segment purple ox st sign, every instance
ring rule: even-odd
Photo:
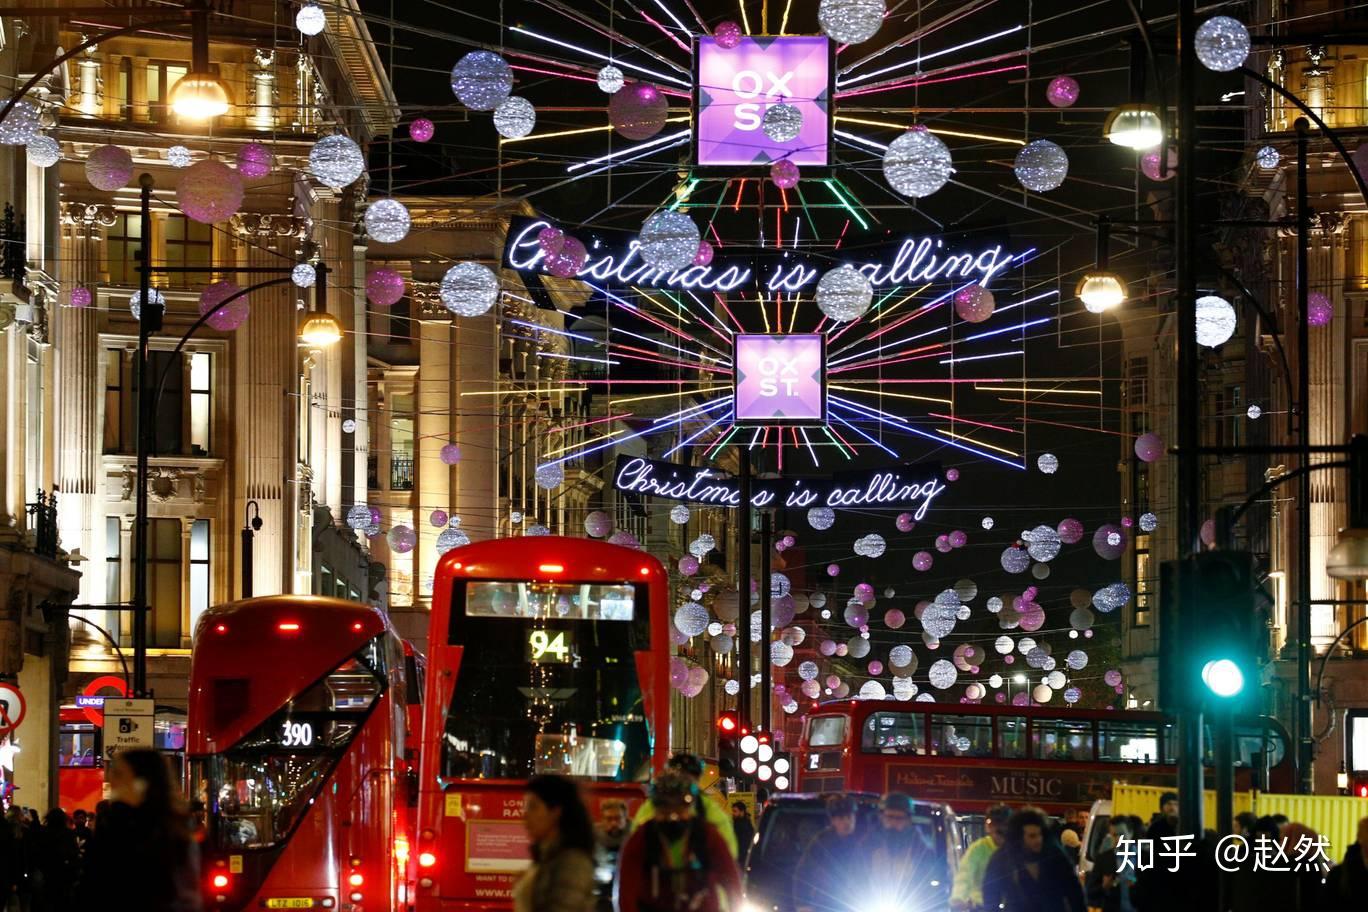
[[[825,419],[825,337],[820,334],[737,334],[734,341],[735,389],[735,422],[769,424],[822,424]]]
[[[824,37],[746,37],[732,49],[721,48],[711,36],[698,38],[697,71],[696,163],[700,166],[741,166],[762,165],[786,158],[799,166],[829,166],[832,60],[829,40]],[[760,127],[766,109],[781,102],[797,107],[802,113],[802,129],[795,139],[781,143],[772,141]]]

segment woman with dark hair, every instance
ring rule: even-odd
[[[533,865],[513,887],[514,912],[592,912],[596,905],[593,855],[595,844],[593,825],[576,783],[564,776],[540,775],[529,780],[523,806],[523,823],[531,842]]]
[[[1018,912],[1086,912],[1084,896],[1073,867],[1062,849],[1050,834],[1044,813],[1032,807],[1016,811],[1008,820],[1006,843],[989,860],[982,889],[986,908]]]
[[[107,772],[112,800],[103,816],[97,815],[97,825],[87,847],[78,908],[117,912],[199,912],[201,904],[198,876],[198,853],[191,837],[190,818],[176,789],[166,759],[156,750],[138,749],[117,753]]]
[[[76,875],[79,870],[80,854],[75,834],[69,825],[68,815],[61,808],[54,808],[47,813],[42,828],[36,832],[35,883],[33,906],[35,912],[65,912],[70,907]]]

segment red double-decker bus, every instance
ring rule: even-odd
[[[356,603],[308,596],[275,596],[228,603],[206,610],[196,628],[190,681],[188,746],[191,788],[207,805],[203,874],[206,909],[283,909],[392,910],[401,908],[407,897],[408,812],[406,734],[409,703],[418,696],[407,687],[407,678],[420,659],[405,648],[380,610]]]
[[[431,615],[420,774],[417,911],[429,912],[510,907],[512,882],[530,861],[521,819],[525,781],[534,774],[553,773],[582,779],[593,816],[608,797],[624,799],[632,810],[644,797],[642,782],[667,759],[669,739],[669,656],[667,578],[661,563],[642,552],[597,541],[554,537],[526,537],[477,543],[448,552],[438,564]]]
[[[1176,785],[1176,737],[1172,720],[1161,713],[968,704],[851,700],[821,704],[806,717],[798,756],[797,788],[806,792],[853,790],[874,792],[903,791],[919,799],[948,802],[960,814],[979,814],[995,803],[1031,804],[1055,814],[1088,809],[1094,800],[1109,799],[1114,779],[1137,785]],[[1286,731],[1272,719],[1241,719],[1235,724],[1236,781],[1239,789],[1290,790],[1292,783]]]

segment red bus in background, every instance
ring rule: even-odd
[[[644,797],[642,782],[665,763],[669,747],[669,686],[668,581],[661,563],[643,552],[592,540],[552,537],[524,537],[477,543],[447,552],[437,567],[430,627],[429,661],[420,767],[417,912],[509,908],[513,881],[530,861],[521,819],[524,784],[534,774],[553,773],[581,778],[595,820],[605,798],[626,799],[631,812]]]
[[[203,850],[202,874],[206,909],[288,909],[387,910],[400,909],[407,893],[404,853],[413,836],[400,829],[409,816],[405,740],[410,699],[406,672],[417,664],[380,610],[339,599],[278,595],[215,606],[203,613],[195,631],[189,697],[190,787],[207,807],[207,835]]]
[[[844,791],[905,792],[917,799],[949,802],[959,814],[980,814],[996,803],[1036,805],[1053,814],[1089,809],[1094,800],[1110,798],[1113,779],[1137,785],[1175,786],[1177,776],[1175,727],[1163,713],[941,703],[850,700],[820,704],[806,716],[797,761],[797,790],[803,792]],[[1291,790],[1292,784],[1287,732],[1272,719],[1242,719],[1235,722],[1236,789]]]

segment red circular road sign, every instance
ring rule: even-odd
[[[0,731],[11,731],[18,728],[24,719],[26,712],[26,702],[17,685],[5,682],[0,682]]]

